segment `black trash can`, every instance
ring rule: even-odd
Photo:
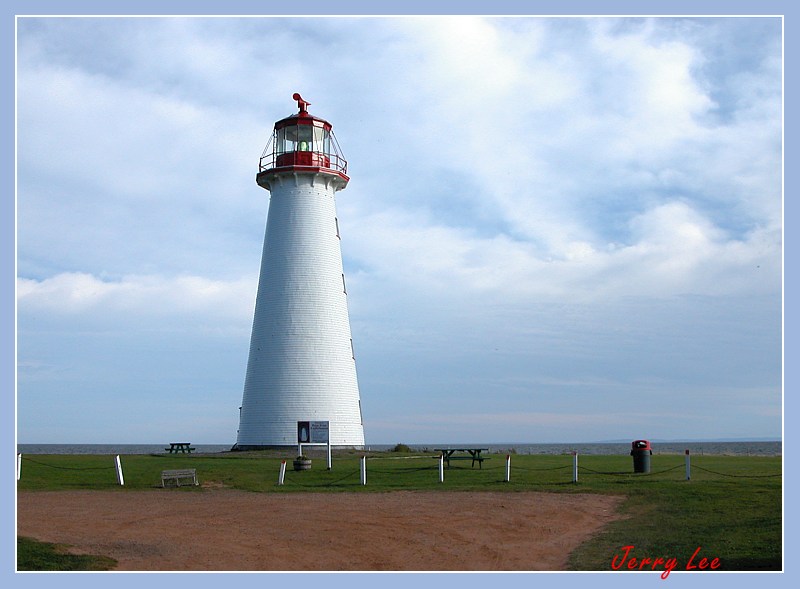
[[[632,442],[632,448],[630,453],[633,458],[634,473],[650,473],[650,468],[652,451],[649,440],[637,440]]]

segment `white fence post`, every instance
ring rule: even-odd
[[[690,480],[691,475],[690,454],[690,453],[689,449],[685,449],[685,464],[686,476],[686,480]]]
[[[283,485],[284,483],[286,468],[286,461],[282,459],[279,470],[278,485]]]
[[[116,455],[115,460],[115,464],[117,479],[119,485],[124,486],[124,480],[122,468],[120,459],[119,455]]]
[[[331,446],[330,439],[329,437],[327,444],[327,469],[330,470],[332,469],[332,461]]]
[[[577,483],[578,481],[578,455],[577,451],[572,451],[573,457],[573,483]]]
[[[506,482],[510,482],[511,461],[511,457],[510,454],[506,456],[506,476],[505,480]]]
[[[442,483],[444,482],[444,454],[442,454],[439,459],[439,482]]]
[[[16,480],[19,481],[21,476],[21,470],[22,454],[18,452],[17,456],[16,465]]]
[[[367,483],[366,457],[365,455],[361,457],[361,461],[360,477],[361,485],[366,485]]]

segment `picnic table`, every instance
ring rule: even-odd
[[[482,462],[488,458],[482,456],[481,453],[488,451],[488,448],[439,448],[434,450],[440,454],[449,468],[450,464],[450,460],[472,460],[472,468],[477,461],[480,469],[482,467]],[[452,455],[457,452],[464,452],[469,454],[469,456],[454,456]]]
[[[180,442],[178,443],[170,443],[170,448],[165,448],[165,450],[171,454],[184,453],[189,453],[193,452],[196,448],[191,447],[191,444],[186,442]]]

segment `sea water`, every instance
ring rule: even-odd
[[[479,447],[486,448],[492,453],[511,453],[529,455],[549,454],[553,455],[568,454],[574,451],[581,455],[628,455],[631,448],[630,442],[609,442],[605,443],[551,443],[547,444],[521,443],[482,444],[478,443],[450,444],[433,443],[429,444],[408,444],[413,452],[433,451],[438,448]],[[776,456],[782,455],[782,441],[776,441],[651,441],[653,454],[682,454],[688,449],[692,455],[731,455]],[[117,455],[158,454],[167,452],[168,444],[17,444],[17,452],[25,454],[66,454]],[[197,454],[229,452],[233,444],[199,444],[191,444]],[[368,444],[367,449],[374,451],[383,451],[392,449],[395,444]]]

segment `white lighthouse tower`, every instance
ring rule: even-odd
[[[334,195],[348,184],[347,164],[340,152],[330,123],[307,112],[308,103],[294,93],[300,112],[275,123],[273,135],[261,157],[256,182],[271,193],[237,441],[235,448],[245,450],[296,445],[299,421],[328,421],[331,446],[360,447],[364,445],[363,427],[341,252],[339,228]]]

